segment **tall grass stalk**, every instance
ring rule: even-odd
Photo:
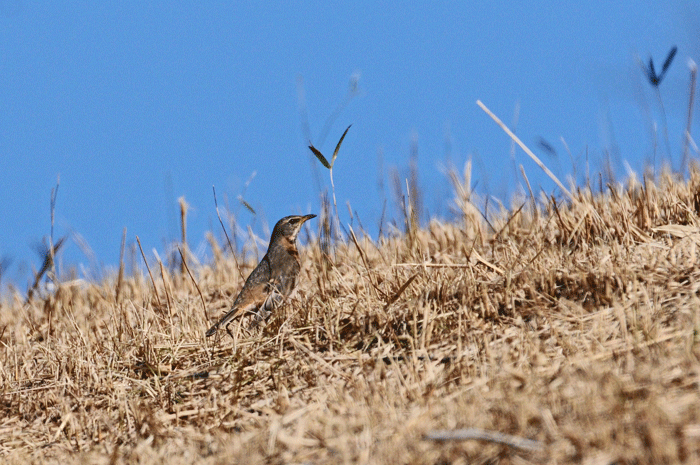
[[[327,159],[313,144],[309,145],[309,148],[323,166],[329,170],[329,173],[332,190],[333,203],[335,215],[334,223],[337,235],[339,234],[340,224],[336,198],[333,174],[333,168],[341,145],[348,131],[352,125],[349,125],[343,133],[336,146],[331,159],[329,163]]]

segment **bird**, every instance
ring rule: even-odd
[[[243,314],[270,311],[278,306],[283,300],[291,295],[296,286],[301,267],[298,251],[296,245],[296,238],[303,224],[317,215],[311,214],[302,216],[294,215],[284,217],[277,222],[273,229],[267,252],[249,276],[229,311],[205,333],[207,338],[214,335],[220,327],[224,326],[229,335],[233,338],[229,326],[234,319]]]

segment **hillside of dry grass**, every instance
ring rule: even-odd
[[[235,338],[204,339],[204,330],[228,308],[255,262],[236,259],[212,238],[213,262],[176,273],[150,263],[156,289],[147,274],[95,283],[66,282],[51,294],[26,301],[18,294],[4,301],[0,310],[0,460],[8,465],[47,462],[112,464],[141,463],[419,463],[700,463],[700,285],[698,261],[700,210],[700,173],[694,171],[687,183],[666,177],[658,182],[610,189],[602,196],[579,190],[572,201],[544,200],[490,216],[487,224],[464,189],[456,189],[461,218],[454,224],[432,222],[425,228],[374,241],[360,235],[335,245],[327,256],[315,239],[301,250],[303,267],[298,295],[263,324],[253,327],[245,320],[237,328]],[[426,436],[434,431],[466,428],[533,441],[528,448],[492,440],[433,441]]]

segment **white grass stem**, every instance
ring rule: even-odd
[[[493,113],[479,100],[477,100],[477,104],[504,130],[509,137],[522,148],[525,152],[558,186],[572,201],[574,200],[573,196],[570,192],[546,166],[511,130]]]

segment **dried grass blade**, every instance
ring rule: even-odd
[[[567,196],[570,200],[574,200],[573,196],[570,192],[560,181],[528,147],[492,112],[479,100],[477,100],[477,104],[505,131],[507,135],[521,147],[525,152],[557,185]]]
[[[415,279],[419,273],[416,273],[410,277],[389,299],[384,307],[385,312],[390,305],[394,303],[403,293],[408,287]]]
[[[543,449],[544,445],[540,441],[532,440],[499,432],[485,430],[477,428],[468,428],[457,430],[438,430],[427,433],[423,436],[423,440],[442,441],[480,440],[502,444],[518,449],[530,451],[539,451]]]

